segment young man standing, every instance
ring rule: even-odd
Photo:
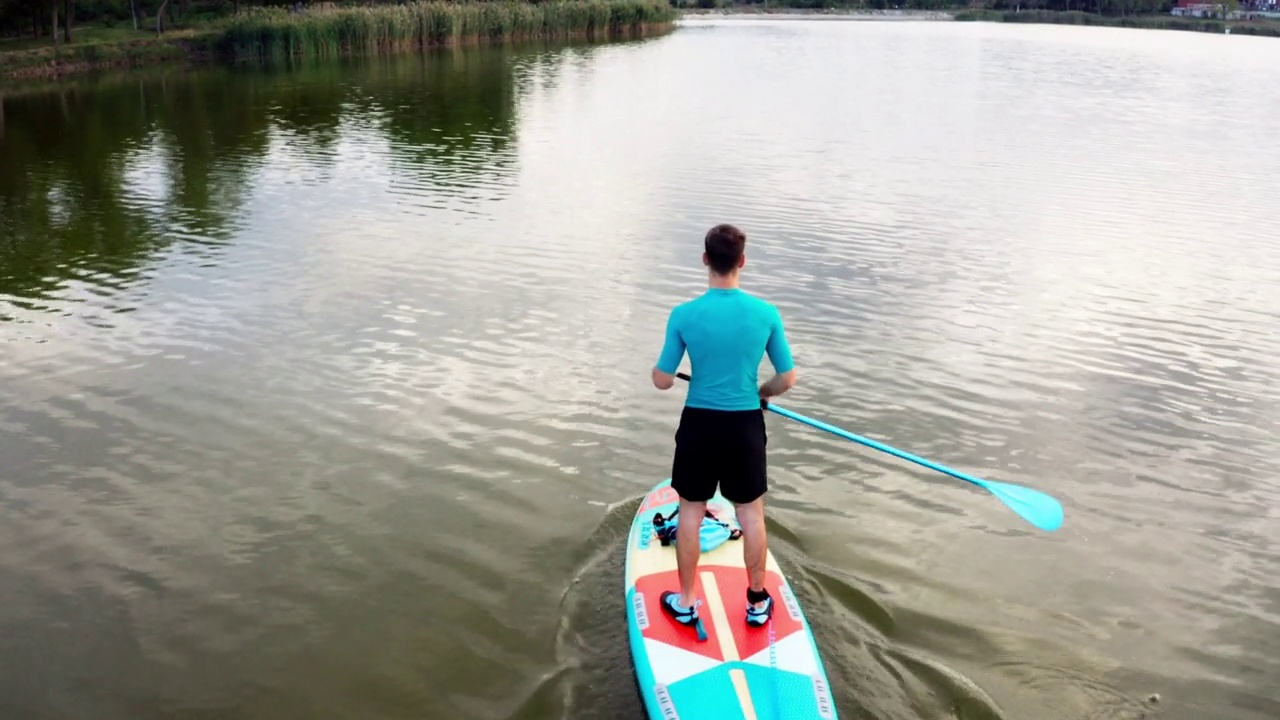
[[[689,389],[677,432],[670,484],[680,497],[676,544],[680,592],[665,591],[661,599],[663,610],[676,622],[692,626],[698,619],[694,587],[700,551],[699,529],[708,501],[719,487],[722,495],[736,506],[749,582],[746,610],[747,623],[758,626],[767,623],[773,612],[773,599],[764,587],[767,548],[763,501],[767,488],[766,433],[762,402],[785,392],[795,385],[795,369],[779,312],[773,305],[739,289],[739,272],[745,264],[745,235],[739,228],[722,223],[706,233],[703,262],[709,269],[709,288],[703,295],[674,307],[668,318],[664,347],[652,372],[654,386],[662,390],[672,388],[680,361],[687,350],[691,365]],[[757,389],[759,362],[766,352],[777,374]]]

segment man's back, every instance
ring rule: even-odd
[[[680,592],[664,591],[660,598],[663,612],[677,624],[701,628],[694,591],[700,548],[698,523],[687,520],[704,516],[707,501],[718,491],[733,504],[742,534],[744,561],[748,577],[746,622],[756,628],[771,620],[774,601],[765,587],[767,548],[763,498],[768,489],[766,446],[767,432],[761,400],[776,397],[793,387],[796,375],[780,316],[774,306],[739,289],[739,271],[745,264],[746,235],[734,225],[720,224],[710,229],[704,239],[703,263],[708,267],[708,292],[673,309],[668,318],[664,347],[652,372],[653,385],[663,390],[671,389],[682,357],[687,350],[692,364],[691,384],[675,439],[670,485],[680,499],[676,544]],[[767,353],[777,374],[761,386],[756,385],[761,358]]]
[[[777,372],[784,373],[792,369],[792,360],[779,312],[773,305],[737,288],[711,288],[703,295],[674,307],[668,320],[666,341],[657,367],[664,372],[674,373],[684,351],[688,352],[693,371],[686,406],[721,410],[743,410],[760,409],[760,398],[757,384],[760,361],[766,353]]]

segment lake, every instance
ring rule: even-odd
[[[1280,42],[1265,38],[1056,26],[700,18],[662,36],[618,44],[512,46],[274,69],[160,69],[86,80],[3,98],[0,180],[0,717],[29,719],[640,718],[622,611],[622,542],[642,493],[667,473],[683,389],[659,393],[649,382],[669,308],[705,288],[700,239],[710,225],[733,221],[749,235],[744,287],[780,307],[799,367],[799,385],[778,404],[981,477],[1031,486],[1061,499],[1067,519],[1058,533],[1038,532],[981,489],[770,414],[770,542],[814,626],[842,718],[1052,720],[1260,720],[1280,716],[1280,150]]]

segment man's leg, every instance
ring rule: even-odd
[[[697,567],[700,556],[700,528],[706,509],[706,502],[693,502],[681,498],[679,502],[679,522],[677,526],[676,551],[680,584],[680,601],[684,608],[693,608],[696,600],[694,591]]]
[[[722,494],[735,504],[737,519],[742,532],[744,559],[749,587],[747,593],[747,623],[758,627],[764,624],[772,617],[773,601],[765,587],[767,555],[767,543],[764,512],[764,497],[767,492],[767,466],[766,451],[767,439],[762,410],[742,414],[737,442],[736,457],[731,477],[726,477],[721,487]]]
[[[707,502],[714,494],[716,485],[712,462],[712,444],[707,441],[708,412],[686,408],[682,415],[680,427],[677,431],[671,485],[680,498],[676,536],[676,552],[680,587],[679,592],[664,591],[660,599],[664,610],[672,619],[682,624],[698,626],[695,590],[696,575],[700,552],[700,529]]]
[[[764,515],[763,496],[749,503],[736,505],[736,512],[742,535],[744,558],[750,590],[759,593],[764,591],[767,551],[767,542]]]

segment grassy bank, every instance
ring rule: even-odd
[[[956,13],[956,21],[976,21],[1080,25],[1205,32],[1223,34],[1229,26],[1233,34],[1241,34],[1280,37],[1280,22],[1264,21],[1227,21],[1167,15],[1135,15],[1119,17],[1080,12],[1060,12],[1033,10],[1008,11],[979,10]]]
[[[107,69],[132,67],[155,64],[205,61],[211,58],[214,32],[177,31],[164,34],[163,38],[147,37],[43,47],[0,52],[0,79],[18,79],[62,76]]]
[[[216,47],[220,55],[237,59],[270,58],[289,56],[327,57],[350,54],[371,54],[409,50],[461,42],[503,39],[631,36],[674,22],[675,13],[668,3],[657,0],[574,0],[534,4],[518,2],[418,2],[412,4],[339,9],[326,12],[292,13],[277,8],[259,9],[236,16],[217,38]]]
[[[325,57],[403,52],[450,44],[528,39],[590,38],[606,39],[637,36],[671,27],[678,13],[664,0],[560,0],[535,4],[510,0],[468,0],[460,3],[431,0],[400,5],[381,5],[295,12],[278,7],[256,7],[194,27],[162,34],[128,33],[102,40],[4,51],[0,44],[0,77],[19,78],[68,75],[101,69],[171,62],[249,61],[297,57]]]

